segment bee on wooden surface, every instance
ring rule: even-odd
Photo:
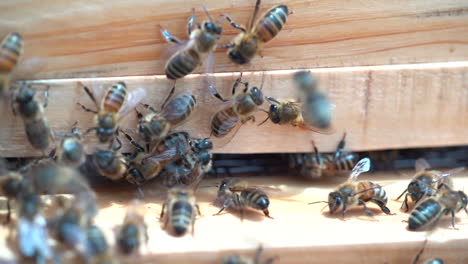
[[[10,75],[15,69],[17,65],[19,58],[23,52],[23,41],[21,35],[18,33],[10,33],[4,37],[0,45],[0,97],[6,94],[10,88]]]
[[[260,89],[256,87],[249,88],[248,82],[242,82],[242,74],[236,81],[233,86],[232,93],[233,98],[230,100],[225,100],[217,91],[213,91],[215,97],[228,105],[221,110],[214,114],[211,120],[211,134],[218,138],[224,137],[230,133],[233,136],[239,127],[239,124],[243,124],[249,120],[254,119],[253,115],[264,102],[264,97],[262,91],[264,80],[262,77],[262,83]],[[240,84],[244,84],[244,89],[240,92],[236,94],[236,89]]]
[[[157,142],[167,136],[171,129],[181,124],[188,119],[188,118],[193,112],[197,102],[195,97],[190,92],[183,93],[169,101],[169,99],[174,91],[174,87],[162,106],[161,111],[157,111],[151,107],[147,106],[152,112],[144,116],[140,113],[137,112],[137,116],[139,121],[138,128],[140,134],[146,143]]]
[[[341,210],[343,218],[344,219],[346,211],[351,208],[362,205],[367,215],[372,216],[374,215],[366,205],[367,202],[372,202],[378,205],[383,212],[387,214],[392,214],[386,205],[388,200],[385,190],[378,184],[368,181],[357,181],[357,177],[364,172],[369,171],[371,164],[369,158],[364,158],[357,163],[353,169],[348,180],[339,186],[337,190],[329,193],[328,202],[324,201],[314,202],[309,204],[319,203],[322,202],[327,203],[331,214],[339,210]]]
[[[233,255],[229,256],[224,259],[223,258],[222,264],[269,264],[273,263],[275,258],[269,258],[263,261],[260,260],[263,252],[263,247],[259,246],[256,253],[255,258],[253,258],[242,256],[238,254]]]
[[[416,256],[412,263],[412,264],[416,264],[420,261],[419,260],[423,253],[428,241],[426,239],[423,246]],[[427,260],[422,264],[444,264],[444,261],[442,259],[438,258],[434,258],[432,259]]]
[[[163,204],[160,219],[164,222],[162,227],[175,236],[182,236],[190,230],[193,236],[194,232],[194,227],[196,214],[201,215],[193,190],[184,186],[175,186],[169,189],[167,201]]]
[[[296,85],[300,91],[300,95],[302,103],[302,115],[305,123],[317,128],[322,129],[327,129],[331,127],[332,113],[332,105],[330,101],[326,95],[317,89],[317,82],[314,76],[310,72],[306,71],[301,71],[294,74],[294,78]]]
[[[225,178],[221,183],[219,187],[217,196],[219,200],[224,200],[224,203],[222,207],[215,215],[218,215],[227,208],[232,207],[239,210],[241,214],[241,218],[243,218],[244,209],[249,208],[263,211],[264,215],[269,218],[273,218],[269,214],[268,208],[270,203],[269,199],[266,193],[262,190],[258,188],[254,187],[250,187],[247,182],[243,181],[238,178]]]
[[[145,90],[141,88],[137,89],[130,93],[128,91],[126,84],[123,82],[117,82],[107,89],[100,105],[98,103],[94,95],[89,88],[81,84],[86,93],[95,105],[97,110],[93,110],[79,103],[78,103],[85,112],[91,112],[95,114],[95,126],[89,129],[84,133],[86,134],[93,130],[96,130],[96,135],[101,143],[105,143],[110,142],[111,147],[118,127],[118,122],[124,115],[127,110],[132,109],[143,99],[146,94]]]
[[[454,221],[456,212],[458,212],[463,208],[468,215],[468,211],[467,207],[468,201],[467,195],[461,191],[454,191],[444,185],[439,190],[435,196],[428,197],[423,200],[411,211],[408,222],[408,229],[412,231],[419,231],[426,228],[435,226],[443,215],[451,214],[452,220],[452,226],[455,230],[455,225]]]
[[[28,140],[32,146],[34,148],[40,151],[45,155],[45,151],[50,145],[50,139],[54,139],[52,132],[49,126],[48,120],[44,114],[44,108],[47,107],[48,101],[48,86],[44,94],[44,104],[40,103],[36,95],[36,90],[29,85],[22,85],[15,95],[15,101],[13,107],[13,113],[15,114],[18,112],[23,120],[25,126],[25,130]]]
[[[11,201],[17,198],[20,193],[27,189],[27,185],[24,180],[23,175],[17,172],[7,172],[0,176],[0,195],[6,197],[7,201],[7,210],[6,223],[9,223],[11,218]]]
[[[99,174],[111,180],[115,181],[123,179],[127,170],[128,166],[126,158],[118,151],[114,149],[115,150],[97,150],[93,153],[92,158],[93,163],[97,170]]]
[[[55,132],[60,136],[62,136],[62,140],[55,153],[56,161],[60,164],[73,167],[77,167],[81,165],[85,161],[86,157],[84,146],[81,140],[81,136],[75,123],[72,129],[71,128],[71,133],[65,134],[59,132]]]
[[[457,168],[445,173],[435,170],[428,170],[430,166],[425,159],[417,159],[415,165],[416,171],[417,171],[415,175],[411,181],[408,186],[403,192],[397,199],[398,201],[406,192],[405,198],[403,202],[401,207],[405,206],[405,211],[408,212],[409,208],[408,201],[408,197],[410,197],[412,202],[416,204],[422,199],[429,196],[434,196],[438,190],[443,186],[452,187],[452,181],[448,176],[455,173],[459,172],[465,168]]]
[[[249,63],[254,56],[260,51],[264,43],[268,42],[278,34],[285,24],[289,15],[287,5],[282,5],[276,6],[267,11],[261,18],[257,20],[257,16],[260,8],[260,0],[257,0],[253,14],[246,28],[235,23],[229,16],[225,15],[226,19],[230,22],[231,26],[242,31],[235,38],[232,43],[225,45],[224,48],[228,48],[228,54],[231,61],[237,64],[244,64]]]
[[[162,28],[162,36],[169,42],[177,45],[181,48],[170,57],[165,66],[165,72],[168,79],[174,80],[182,78],[191,73],[207,58],[210,53],[214,51],[222,33],[222,28],[219,24],[220,21],[214,21],[209,14],[204,5],[203,9],[209,20],[202,23],[197,23],[197,29],[193,30],[193,26],[195,18],[195,13],[194,9],[191,16],[190,16],[187,28],[189,39],[188,41],[182,41],[171,35],[167,30]]]
[[[324,176],[334,176],[340,172],[349,171],[353,168],[358,160],[358,155],[353,153],[342,153],[345,143],[346,132],[340,141],[334,154],[327,154],[319,153],[318,150],[313,141],[312,142],[314,150],[314,153],[295,153],[289,155],[289,164],[290,168],[295,169],[302,177],[315,179]]]
[[[121,252],[128,255],[138,250],[141,245],[147,243],[148,239],[147,226],[144,221],[144,208],[142,204],[137,200],[133,200],[127,210],[123,225],[119,229],[117,236],[117,244]]]
[[[108,243],[102,231],[95,225],[91,225],[87,227],[86,236],[87,234],[86,250],[89,261],[86,263],[99,264],[114,264],[118,263],[118,262],[110,251]]]
[[[41,213],[41,205],[39,196],[30,191],[26,191],[21,194],[19,198],[19,219],[17,225],[17,233],[16,237],[19,251],[22,257],[28,260],[35,260],[36,263],[45,263],[52,258],[52,251],[49,246],[48,241],[48,235],[46,223],[46,220]]]

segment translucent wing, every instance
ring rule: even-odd
[[[432,180],[433,184],[434,183],[441,181],[445,178],[451,175],[459,173],[466,169],[463,167],[458,167],[442,173]]]
[[[135,109],[138,104],[146,97],[146,90],[143,88],[137,88],[129,92],[125,101],[118,114],[122,117],[129,113],[131,110]]]
[[[142,160],[143,163],[150,162],[166,162],[175,159],[178,155],[176,148],[174,147],[175,148],[171,148],[160,153],[154,154]]]
[[[142,219],[145,212],[144,206],[142,202],[140,200],[136,199],[135,199],[131,201],[127,209],[126,215],[125,217],[125,221],[137,220]]]
[[[177,96],[172,98],[165,106],[161,113],[173,126],[178,126],[186,122],[189,118],[195,112],[196,108],[196,98],[195,100],[191,91],[185,91]],[[194,104],[193,106],[190,104]]]
[[[356,181],[358,176],[361,174],[370,170],[371,162],[369,158],[363,158],[356,164],[352,170],[350,175],[348,179],[348,181]]]
[[[416,172],[420,172],[429,169],[431,167],[427,160],[423,158],[420,158],[415,161],[415,168]]]

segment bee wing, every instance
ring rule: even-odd
[[[420,158],[415,161],[415,168],[416,172],[420,172],[428,169],[431,168],[431,167],[427,160],[423,158]]]
[[[348,179],[348,181],[356,181],[359,175],[370,170],[371,162],[369,158],[363,158],[356,164],[352,170],[350,175]]]
[[[242,123],[238,117],[233,117],[231,118],[230,118],[229,122],[236,123],[230,130],[227,134],[221,137],[211,137],[212,141],[213,141],[213,145],[219,147],[223,147],[230,143],[231,141],[237,133],[242,125]]]
[[[142,162],[158,162],[156,163],[163,162],[173,160],[177,156],[177,151],[175,147],[173,147],[162,152],[148,157],[142,160]]]
[[[459,173],[466,169],[464,168],[466,167],[460,167],[449,170],[443,173],[442,173],[432,180],[432,183],[436,183],[451,175]]]
[[[138,104],[146,97],[146,90],[143,88],[137,88],[128,93],[128,94],[126,99],[124,103],[119,112],[119,115],[122,117],[129,113],[131,110],[135,109]]]
[[[186,113],[189,106],[186,104],[181,104],[179,98],[184,97],[193,96],[193,93],[190,91],[186,91],[172,98],[165,106],[163,110],[162,108],[161,114],[175,127],[179,126],[188,121],[190,117],[194,114],[197,108],[196,105],[189,115],[184,117],[185,113]]]

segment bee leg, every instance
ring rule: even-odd
[[[359,204],[363,206],[366,214],[371,217],[375,216],[374,215],[367,206],[364,201],[360,200],[359,203]]]
[[[231,198],[227,200],[226,200],[222,208],[215,214],[212,216],[218,215],[227,208],[229,207],[232,202],[232,198]]]
[[[344,222],[345,219],[345,215],[347,207],[345,202],[343,205],[342,214],[342,219]]]
[[[454,230],[458,230],[459,229],[455,227],[455,212],[454,210],[450,210],[451,214],[452,226]]]
[[[95,110],[91,110],[93,109],[88,108],[85,106],[79,103],[77,103],[83,110],[87,112],[91,112],[96,114],[99,113]]]
[[[236,45],[233,43],[228,43],[228,44],[216,47],[218,48],[216,49],[228,49],[233,47]]]
[[[339,141],[336,151],[334,155],[334,160],[338,160],[340,158],[342,150],[344,149],[345,145],[346,132],[344,132],[342,139]]]
[[[393,214],[392,214],[390,210],[382,201],[374,199],[372,199],[373,202],[377,204],[384,213],[390,215],[395,215]]]
[[[266,207],[263,211],[264,215],[269,218],[271,219],[275,219],[269,215],[269,211]]]
[[[43,108],[46,108],[48,106],[49,90],[50,87],[49,84],[44,92],[44,99]]]
[[[201,216],[202,216],[200,209],[198,204],[195,205],[195,206],[197,210],[198,215]]]
[[[175,81],[174,84],[170,91],[169,95],[167,97],[164,101],[161,107],[162,110],[163,108],[164,110],[165,106],[174,93],[175,91]]]
[[[161,32],[166,41],[175,44],[180,45],[184,44],[179,39],[175,37],[171,34],[165,29],[161,27]]]
[[[187,30],[188,36],[190,36],[192,31],[193,26],[195,18],[195,10],[196,9],[192,8],[192,14],[189,18],[187,26]]]
[[[226,14],[223,15],[230,24],[233,27],[242,31],[242,32],[246,32],[246,29],[240,25],[234,22],[231,17],[230,17]]]
[[[405,207],[405,212],[408,212],[409,211],[408,198],[407,200],[408,194],[407,195],[406,193],[405,198],[402,204],[401,208],[403,208],[403,204]]]
[[[159,112],[151,106],[147,104],[142,104],[143,106],[153,112]],[[142,114],[141,117],[143,117]]]
[[[397,202],[407,191],[407,189],[405,189],[396,199]]]
[[[138,143],[129,135],[123,131],[121,129],[121,131],[125,136],[130,143],[138,149],[138,151],[143,152],[144,152],[144,148]]]
[[[6,222],[4,223],[8,224],[10,222],[11,218],[11,200],[9,199],[7,199],[7,209]]]
[[[163,203],[160,215],[160,219],[162,219],[164,217],[165,213],[165,211],[166,203]]]
[[[90,91],[88,87],[87,87],[82,84],[81,84],[86,93],[94,103],[97,108],[99,108],[99,105],[97,101],[94,96],[94,94]]]
[[[233,96],[236,92],[237,87],[242,83],[242,76],[238,78],[237,78],[232,88],[232,94]]]

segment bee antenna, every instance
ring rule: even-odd
[[[329,203],[326,201],[318,201],[314,202],[308,203],[310,205],[311,204],[324,203]]]
[[[203,11],[204,11],[208,18],[209,18],[210,22],[213,22],[213,20],[209,13],[208,12],[207,8],[206,8],[205,4],[202,4]]]
[[[269,112],[263,109],[258,109],[261,111],[265,112],[267,115],[266,119],[265,119],[260,123],[257,125],[260,126],[262,125],[270,119]]]

